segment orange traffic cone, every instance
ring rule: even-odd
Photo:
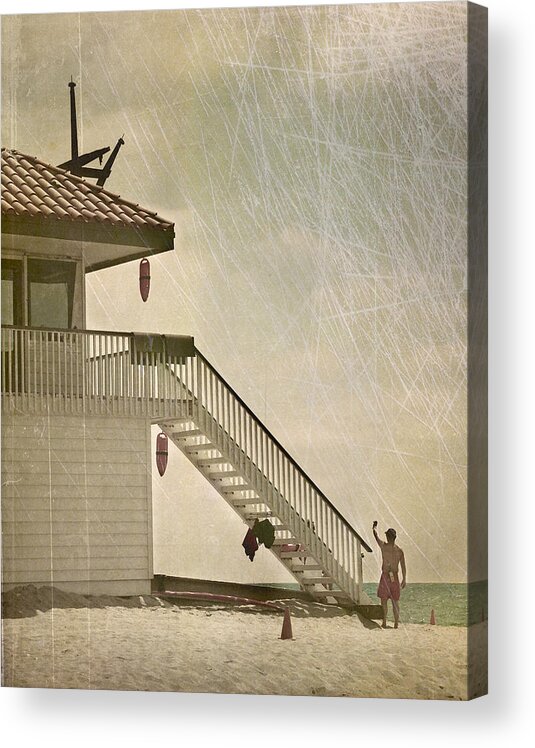
[[[431,611],[430,621],[430,625],[434,625],[436,624],[435,613],[433,608]]]
[[[293,639],[291,621],[289,608],[287,606],[285,609],[282,629],[280,639],[284,640],[287,639]]]

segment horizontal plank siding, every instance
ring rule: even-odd
[[[75,439],[80,438],[80,433],[68,435],[64,434],[51,439],[40,434],[19,435],[16,443],[11,439],[2,439],[2,451],[12,449],[20,460],[20,452],[43,450],[48,455],[49,448],[53,452],[72,454]],[[96,439],[84,433],[84,451],[93,452],[99,449],[105,452],[127,452],[132,449],[139,450],[145,446],[145,440],[137,438],[128,433],[126,425],[124,431],[106,432],[107,435]]]
[[[141,533],[104,533],[81,534],[69,533],[61,534],[59,538],[54,537],[52,547],[63,546],[73,546],[88,547],[88,555],[92,548],[99,546],[109,548],[113,546],[136,546],[140,547],[146,537],[146,532]],[[50,535],[24,532],[5,532],[3,536],[3,552],[9,548],[37,547],[41,546],[50,549],[51,545]]]
[[[112,558],[92,557],[89,561],[85,558],[65,557],[54,557],[54,574],[61,572],[66,573],[72,570],[79,571],[88,570],[91,572],[102,570],[110,571],[117,570],[123,573],[129,571],[132,567],[141,568],[145,567],[147,562],[147,555],[128,558]],[[39,573],[42,569],[42,564],[39,563],[40,559],[15,559],[5,558],[4,563],[4,571],[8,572],[22,572],[26,571]]]
[[[60,485],[55,485],[48,488],[48,495],[50,499],[55,500],[63,498],[68,499],[127,499],[146,498],[146,486],[126,486]],[[2,485],[2,493],[3,497],[42,498],[43,492],[42,484],[32,485],[20,482],[14,482]]]
[[[84,475],[90,476],[90,482],[95,486],[105,486],[114,485],[114,478],[117,479],[117,475],[109,474],[99,474],[97,471],[89,473],[79,472],[75,475],[71,475],[64,472],[54,471],[54,485],[59,486],[76,486],[81,484]],[[122,484],[129,487],[144,486],[144,475],[136,475],[122,474],[120,477]],[[48,474],[36,475],[31,472],[28,476],[28,485],[40,486],[44,486],[44,478],[48,478]],[[3,480],[15,482],[20,482],[20,471],[15,475],[5,472],[3,475]]]
[[[145,530],[144,522],[123,520],[112,522],[97,520],[90,522],[83,520],[40,522],[22,517],[15,522],[2,519],[2,535],[9,535],[15,528],[21,531],[31,531],[35,534],[56,536],[60,537],[64,534],[77,534],[81,536],[89,533],[89,525],[91,525],[91,534],[108,534],[126,532],[130,533],[143,534]]]
[[[150,472],[151,466],[147,446],[147,436],[150,426],[147,418],[51,414],[43,416],[5,414],[2,423],[2,528],[3,583],[7,586],[28,583],[71,585],[83,592],[89,589],[125,589],[125,594],[149,591],[152,563]]]
[[[84,495],[79,497],[52,498],[52,512],[79,510],[87,504],[91,511],[106,509],[106,510],[119,511],[131,516],[133,512],[146,510],[146,498],[116,498],[112,497],[104,498],[92,498],[89,503]],[[10,512],[31,511],[42,511],[42,498],[10,497],[4,497],[2,517],[7,518]]]
[[[6,584],[15,584],[19,585],[28,583],[27,577],[30,573],[33,578],[32,583],[56,585],[57,582],[79,582],[78,590],[84,592],[86,588],[84,582],[113,581],[137,579],[144,581],[140,589],[139,594],[148,594],[150,591],[150,587],[147,583],[146,576],[146,566],[143,564],[143,568],[135,569],[130,569],[124,572],[117,570],[110,571],[106,570],[70,570],[67,572],[57,572],[46,570],[42,570],[38,572],[28,572],[24,571],[16,572],[12,572],[6,575]],[[119,592],[115,594],[136,594],[134,593],[123,593]]]
[[[66,475],[71,476],[98,475],[106,477],[111,475],[115,477],[122,472],[126,478],[137,478],[139,483],[143,483],[146,476],[147,466],[138,462],[128,463],[116,462],[109,457],[107,462],[77,462],[73,463],[63,462],[62,456],[51,455],[50,462],[40,462],[28,461],[24,462],[24,469],[36,479],[40,481],[40,476],[49,475],[62,477]],[[20,477],[20,462],[11,462],[10,464],[6,464],[3,473],[6,480],[14,480]],[[75,478],[73,482],[78,482]]]
[[[128,546],[121,546],[119,545],[112,549],[108,545],[104,546],[91,545],[91,559],[106,558],[106,559],[113,558],[117,559],[130,558],[137,558],[140,553],[139,546],[134,545]],[[50,550],[49,546],[22,546],[20,545],[15,548],[12,546],[4,549],[4,561],[18,559],[41,559],[46,557],[50,557]],[[62,546],[55,544],[52,550],[54,558],[71,558],[75,559],[82,558],[86,559],[88,553],[86,545],[82,545]],[[142,558],[148,557],[146,553]]]
[[[85,450],[73,450],[71,441],[71,448],[57,449],[44,447],[39,449],[3,448],[3,458],[7,466],[13,463],[23,462],[29,465],[48,465],[51,456],[56,460],[60,460],[62,465],[74,468],[77,464],[98,465],[103,465],[109,462],[110,453],[113,454],[114,465],[119,464],[136,465],[139,461],[137,452],[145,446],[141,443],[137,449],[132,447],[128,442],[121,444],[121,449],[103,449],[101,445],[99,449],[86,445]]]
[[[108,507],[89,509],[82,507],[78,509],[60,509],[53,506],[49,509],[29,509],[18,504],[15,508],[7,506],[2,510],[2,521],[6,523],[6,530],[10,523],[27,522],[38,523],[47,522],[52,525],[70,523],[80,523],[80,514],[84,515],[83,524],[84,528],[91,524],[95,524],[98,528],[103,524],[101,519],[106,518],[106,527],[110,526],[110,522],[115,523],[124,523],[125,517],[127,522],[142,523],[146,521],[146,508],[137,511],[108,508],[115,505],[110,500]]]

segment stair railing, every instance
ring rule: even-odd
[[[193,388],[193,405],[198,423],[213,444],[229,457],[251,487],[267,499],[273,511],[289,529],[290,533],[300,540],[310,553],[317,559],[344,591],[357,601],[362,595],[362,550],[372,551],[368,545],[274,436],[197,348]]]

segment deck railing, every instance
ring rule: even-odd
[[[97,331],[63,330],[2,326],[1,341],[2,366],[1,371],[1,390],[4,410],[32,412],[79,413],[144,416],[154,419],[185,416],[191,412],[191,403],[186,396],[194,367],[192,358],[168,355],[164,349],[157,351],[141,350],[133,333]]]

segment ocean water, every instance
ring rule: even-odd
[[[400,616],[402,621],[409,623],[430,623],[431,609],[435,611],[436,625],[455,626],[466,626],[480,622],[488,617],[488,586],[487,581],[468,584],[440,583],[411,583],[402,591],[400,603]],[[365,583],[364,587],[369,596],[375,601],[380,602],[376,595],[377,583]],[[389,603],[389,617],[392,617],[391,608]]]
[[[430,622],[431,610],[435,611],[436,625],[453,626],[466,626],[481,622],[488,617],[488,585],[486,580],[469,584],[451,583],[411,583],[402,591],[401,600],[401,620],[407,623],[426,624]],[[376,597],[377,583],[364,583],[365,590],[372,600],[378,604],[380,600]],[[274,586],[299,589],[298,585],[286,584]],[[388,619],[393,617],[391,603],[389,603]]]

